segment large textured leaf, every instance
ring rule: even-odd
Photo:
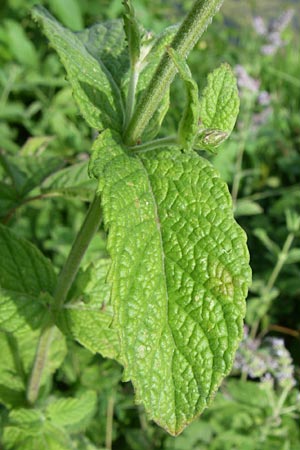
[[[29,326],[34,329],[40,326],[44,318],[48,313],[45,302],[41,298],[52,292],[56,281],[56,276],[50,261],[43,256],[37,248],[27,241],[18,237],[6,227],[0,226],[0,252],[1,256],[0,265],[0,329],[10,332],[13,332],[18,329]]]
[[[233,219],[231,199],[227,187],[210,164],[193,152],[183,153],[176,147],[163,149],[151,157],[141,158],[130,156],[123,151],[116,136],[107,131],[102,134],[95,143],[90,172],[99,178],[99,188],[101,192],[105,224],[109,231],[108,248],[112,258],[110,277],[115,318],[113,324],[120,337],[120,358],[125,368],[125,376],[133,382],[139,402],[143,402],[150,417],[173,434],[177,434],[207,406],[224,376],[230,371],[235,351],[242,334],[242,320],[245,313],[245,298],[250,280],[249,258],[244,233]]]
[[[235,124],[239,108],[239,98],[236,80],[233,72],[229,65],[225,63],[208,75],[207,85],[203,91],[200,103],[200,132],[196,147],[202,148],[213,151],[219,145],[229,136]]]
[[[107,274],[110,263],[110,259],[103,259],[89,266],[87,270],[79,275],[77,279],[77,292],[73,292],[73,300],[65,305],[61,312],[60,318],[61,326],[79,342],[91,351],[101,353],[103,356],[118,359],[119,345],[117,333],[111,327],[113,316],[113,312],[110,300],[110,286],[107,282]]]
[[[102,129],[108,127],[117,130],[121,129],[123,119],[122,114],[122,105],[121,94],[110,73],[105,66],[100,60],[96,60],[90,53],[79,37],[74,33],[60,25],[43,7],[39,6],[34,8],[33,13],[33,17],[42,25],[44,32],[52,45],[58,53],[62,62],[66,69],[71,84],[73,89],[74,97],[86,121],[93,127],[97,129]]]

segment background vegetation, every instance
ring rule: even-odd
[[[50,440],[44,448],[62,449],[187,450],[295,450],[300,448],[299,340],[300,330],[300,50],[297,15],[300,11],[299,2],[293,2],[296,14],[287,9],[287,2],[253,2],[226,0],[223,9],[189,58],[191,69],[200,86],[204,85],[207,73],[225,60],[235,67],[240,86],[241,110],[236,130],[230,140],[222,146],[219,154],[211,159],[229,185],[233,197],[236,218],[247,232],[253,272],[253,284],[249,296],[244,339],[238,352],[232,376],[227,378],[210,409],[178,438],[172,438],[152,423],[148,422],[142,409],[134,404],[131,384],[121,382],[121,368],[115,363],[93,354],[71,341],[59,348],[53,358],[62,363],[45,387],[38,403],[56,425],[58,438],[56,444]],[[90,148],[95,135],[79,116],[61,64],[28,14],[35,1],[30,0],[3,0],[0,9],[0,220],[39,247],[60,268],[84,216],[94,186],[84,173]],[[78,30],[94,22],[119,16],[122,9],[121,0],[49,0],[44,3],[67,27]],[[18,444],[18,436],[33,433],[32,422],[26,427],[27,418],[8,415],[9,406],[22,407],[25,400],[20,398],[12,400],[4,395],[3,387],[10,387],[14,380],[6,374],[0,376],[0,448],[27,450]],[[135,1],[138,16],[144,26],[158,31],[180,20],[192,1]],[[21,369],[20,360],[26,365],[26,353],[34,341],[20,337],[19,343],[0,332],[0,366],[12,364],[11,374]],[[180,83],[175,82],[172,92],[172,108],[164,123],[163,133],[171,135],[180,115],[184,101]],[[104,235],[100,230],[85,258],[83,269],[89,262],[106,253]],[[80,169],[71,188],[55,176],[55,172],[76,163]],[[82,274],[77,281],[77,290],[86,281]]]

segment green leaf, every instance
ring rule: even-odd
[[[94,353],[99,352],[104,356],[109,358],[118,359],[119,345],[117,333],[111,326],[113,318],[113,312],[110,300],[110,285],[106,282],[108,269],[110,265],[110,260],[104,259],[89,266],[87,270],[80,275],[77,279],[77,292],[73,293],[73,301],[66,304],[61,313],[60,321],[63,328],[85,347]]]
[[[76,164],[59,171],[48,177],[42,185],[41,189],[43,193],[49,193],[62,195],[68,198],[78,198],[85,201],[91,201],[93,197],[96,188],[95,181],[88,176],[88,161]]]
[[[77,398],[63,398],[54,401],[48,405],[45,412],[47,419],[51,421],[51,423],[58,427],[67,428],[69,431],[78,432],[84,429],[96,411],[97,403],[97,394],[93,391],[86,391]]]
[[[263,209],[260,205],[259,203],[250,200],[244,199],[239,199],[236,206],[235,213],[235,217],[246,216],[261,214],[263,213]]]
[[[22,449],[23,450],[39,450],[43,449],[52,450],[64,450],[71,449],[72,445],[69,437],[65,431],[46,420],[46,418],[41,410],[33,410],[22,408],[11,411],[8,418],[8,425],[4,428],[3,441],[6,450]]]
[[[32,137],[28,138],[24,145],[22,147],[21,152],[22,156],[30,156],[35,155],[44,151],[49,144],[53,139],[53,136],[35,136],[37,137]]]
[[[88,52],[90,54],[97,60],[100,65],[104,65],[111,75],[114,81],[119,88],[123,91],[123,84],[129,70],[130,64],[126,40],[122,20],[112,20],[105,22],[96,24],[89,28],[77,34],[78,37],[84,45]]]
[[[20,238],[6,227],[0,226],[0,252],[1,256],[0,265],[0,329],[11,332],[24,327],[36,328],[42,325],[43,319],[47,314],[46,302],[41,300],[41,296],[45,296],[53,291],[56,281],[56,276],[50,261],[43,256],[38,249],[29,242]]]
[[[26,391],[29,375],[31,371],[35,356],[40,334],[40,330],[32,330],[29,328],[15,331],[14,334],[0,332],[0,343],[1,353],[6,358],[0,358],[0,401],[9,407],[14,407],[26,404]],[[41,385],[45,385],[48,381],[49,377],[61,364],[66,354],[66,345],[64,337],[57,328],[53,328],[53,339],[48,356],[47,364],[43,373]]]
[[[62,165],[62,161],[60,158],[42,155],[28,156],[24,156],[19,154],[16,156],[6,158],[7,167],[18,195],[20,198],[24,197],[35,188],[40,186],[40,185],[50,174],[59,169]]]
[[[226,185],[220,178],[210,163],[193,152],[182,153],[176,147],[162,149],[151,156],[138,158],[128,155],[122,148],[118,137],[107,130],[95,142],[90,171],[99,179],[105,225],[108,230],[108,247],[112,260],[109,279],[112,286],[112,302],[115,315],[113,325],[120,335],[120,359],[125,367],[125,377],[133,381],[138,401],[143,403],[150,417],[172,434],[177,434],[203,410],[211,400],[221,381],[230,371],[235,351],[242,334],[242,320],[245,313],[245,298],[251,275],[245,234],[233,219],[231,198]]]
[[[63,2],[60,0],[50,0],[49,3],[51,9],[57,16],[62,22],[64,25],[70,28],[75,31],[83,29],[84,24],[83,19],[78,0],[64,0]]]
[[[294,248],[290,250],[287,256],[287,258],[285,262],[285,264],[292,264],[299,263],[300,261],[300,248]]]
[[[229,136],[235,124],[239,109],[239,99],[236,81],[233,71],[228,64],[225,63],[208,75],[208,80],[207,85],[203,91],[200,101],[200,127],[198,139],[195,144],[195,148],[213,151]]]
[[[271,240],[264,229],[260,228],[256,228],[253,232],[254,236],[257,237],[268,250],[270,253],[277,256],[280,252],[280,248],[276,243]]]
[[[14,186],[7,185],[7,184],[0,181],[0,216],[1,218],[5,217],[8,212],[12,209],[13,209],[17,202],[17,197]]]
[[[124,9],[125,9],[123,16],[124,24],[124,28],[126,36],[128,42],[129,52],[131,63],[134,66],[137,62],[140,56],[141,37],[138,23],[135,16],[135,12],[131,0],[123,0]]]
[[[16,21],[9,19],[4,20],[5,33],[5,37],[7,41],[7,44],[14,58],[25,67],[37,67],[38,63],[38,55],[33,43],[27,36],[22,25]]]
[[[24,363],[24,359],[20,357],[20,347],[24,348],[24,343],[22,342],[19,344],[16,338],[12,335],[0,332],[0,342],[1,354],[6,356],[0,358],[0,402],[10,408],[14,406],[19,406],[23,404],[25,400],[25,396]],[[22,353],[26,355],[26,352]]]
[[[121,94],[110,73],[101,61],[95,59],[76,33],[74,33],[60,25],[49,13],[43,6],[38,6],[33,9],[33,18],[41,24],[44,32],[52,45],[59,55],[61,60],[65,67],[68,77],[73,89],[74,97],[83,116],[90,126],[100,130],[104,128],[111,128],[116,130],[120,130],[123,122],[122,112],[123,108]]]
[[[180,75],[185,84],[186,90],[186,103],[184,112],[180,122],[178,131],[179,141],[183,148],[187,149],[191,149],[199,127],[199,107],[198,88],[197,84],[192,77],[189,67],[186,62],[174,49],[170,48],[168,52],[172,59]]]

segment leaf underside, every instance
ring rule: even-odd
[[[230,371],[235,351],[242,334],[242,321],[245,311],[245,299],[250,281],[249,257],[244,233],[233,219],[231,200],[227,187],[210,164],[194,152],[181,153],[177,147],[161,149],[150,157],[131,157],[123,150],[118,137],[107,130],[96,140],[90,167],[91,172],[98,178],[102,199],[105,226],[109,230],[108,247],[112,260],[109,279],[112,286],[112,302],[115,315],[113,325],[120,337],[120,360],[125,368],[125,377],[133,381],[138,401],[143,403],[150,417],[172,434],[176,435],[204,409],[212,398],[222,379]]]

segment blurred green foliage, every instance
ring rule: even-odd
[[[24,443],[34,428],[47,436],[66,407],[76,410],[76,404],[86,397],[86,414],[70,423],[59,425],[62,446],[49,448],[95,449],[108,448],[118,449],[213,450],[237,449],[252,450],[295,450],[300,448],[299,412],[300,260],[300,44],[292,24],[279,31],[282,43],[270,55],[262,50],[272,30],[272,24],[265,18],[266,32],[261,35],[251,23],[257,2],[248,2],[248,14],[241,27],[239,14],[235,14],[236,2],[227,0],[223,9],[189,58],[190,67],[200,87],[204,84],[207,73],[225,60],[235,68],[239,64],[238,75],[241,79],[241,111],[234,135],[211,160],[231,187],[237,220],[247,231],[254,279],[248,301],[247,332],[237,356],[237,363],[232,375],[224,384],[211,408],[178,438],[170,438],[156,426],[147,422],[143,410],[134,404],[131,384],[121,382],[121,369],[116,363],[92,354],[73,342],[69,342],[66,357],[49,385],[45,386],[39,407],[39,414],[50,422],[49,429],[40,428],[34,417],[20,419],[23,409],[10,414],[4,398],[0,407],[0,437],[5,449],[26,449]],[[0,7],[0,219],[39,247],[60,268],[83,219],[93,187],[85,172],[89,151],[95,135],[79,116],[61,64],[30,17],[30,10],[36,0],[2,0]],[[122,8],[121,0],[65,0],[40,0],[66,26],[76,31],[94,22],[120,16]],[[135,1],[138,17],[145,27],[159,30],[181,19],[192,1],[179,2],[168,0],[147,2]],[[182,83],[178,78],[172,88],[172,107],[164,122],[162,135],[172,134],[183,110]],[[97,256],[106,254],[104,233],[100,231],[85,256],[84,267]],[[64,189],[57,171],[74,165],[76,169],[77,189]],[[266,335],[284,339],[285,345],[279,353],[263,339]],[[0,349],[0,360],[7,357],[6,352],[17,353],[14,344],[10,339]],[[282,385],[271,371],[280,365],[289,382]],[[14,406],[26,408],[26,400],[18,398]],[[56,403],[73,397],[75,403]],[[77,420],[85,420],[82,427],[76,429]]]

